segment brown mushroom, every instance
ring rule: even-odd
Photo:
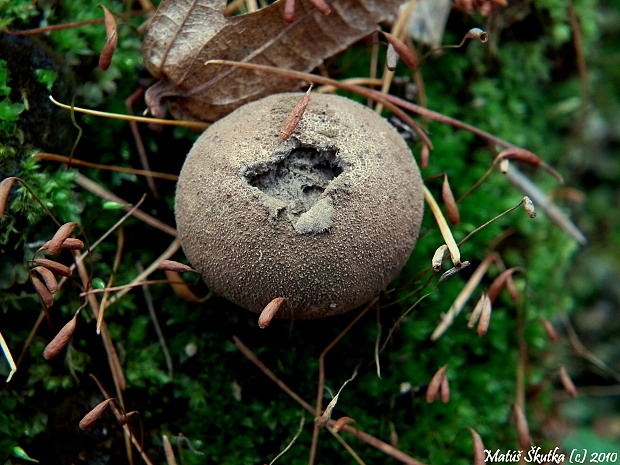
[[[400,272],[415,245],[423,213],[423,189],[418,168],[405,142],[389,124],[370,109],[343,97],[313,93],[303,118],[289,139],[282,142],[279,131],[303,94],[288,93],[273,95],[245,105],[211,126],[197,141],[187,157],[178,182],[175,211],[179,236],[188,259],[210,288],[250,311],[259,312],[276,297],[287,298],[286,311],[280,311],[277,316],[304,319],[340,314],[362,305],[387,286]]]

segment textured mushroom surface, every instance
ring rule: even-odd
[[[245,105],[211,126],[197,141],[187,157],[178,182],[175,211],[180,240],[188,259],[210,288],[243,307],[259,313],[274,297],[286,297],[290,304],[276,316],[303,319],[322,317],[346,312],[367,302],[395,278],[406,262],[416,242],[423,213],[422,181],[416,164],[404,140],[388,123],[366,107],[343,97],[313,93],[305,114],[290,139],[281,141],[279,134],[288,116],[303,94],[287,93],[273,95]]]

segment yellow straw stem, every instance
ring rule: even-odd
[[[443,215],[439,206],[431,193],[426,186],[423,186],[425,198],[431,210],[434,215],[442,235],[450,253],[453,264],[456,268],[461,267],[460,252],[449,227]]]

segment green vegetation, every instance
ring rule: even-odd
[[[538,320],[547,317],[560,331],[562,314],[574,315],[575,325],[597,357],[617,371],[619,317],[613,313],[620,291],[608,284],[620,276],[620,218],[617,157],[620,67],[619,13],[610,1],[574,0],[589,76],[582,88],[567,2],[556,0],[533,0],[501,9],[489,19],[453,11],[443,43],[458,43],[469,28],[479,26],[492,33],[490,44],[474,42],[429,59],[421,70],[428,106],[534,152],[561,171],[569,189],[562,189],[546,172],[522,169],[569,214],[594,244],[583,250],[543,214],[532,220],[519,208],[473,236],[460,250],[472,266],[444,282],[416,306],[394,334],[380,358],[381,378],[376,374],[375,345],[380,321],[382,343],[399,316],[435,287],[422,288],[433,252],[444,241],[428,210],[418,244],[392,291],[380,300],[381,311],[370,310],[325,358],[325,384],[335,393],[361,362],[358,377],[343,389],[333,417],[350,416],[358,428],[429,464],[464,464],[473,461],[468,426],[480,433],[486,449],[517,449],[517,435],[509,414],[517,395],[520,330],[527,346],[526,391],[566,364],[577,385],[613,385],[613,375],[576,358],[563,331],[557,344],[550,343]],[[237,350],[231,338],[236,335],[284,382],[309,403],[315,403],[320,352],[346,327],[356,313],[310,322],[274,321],[265,331],[257,328],[257,317],[216,295],[201,304],[182,301],[166,284],[156,284],[149,291],[172,359],[173,375],[169,373],[143,291],[137,287],[107,309],[104,317],[127,379],[126,411],[138,411],[144,434],[144,448],[154,463],[165,463],[161,435],[169,435],[183,464],[267,464],[285,447],[298,429],[302,409]],[[61,222],[77,221],[92,244],[125,214],[78,184],[78,169],[29,157],[42,151],[69,156],[78,133],[67,111],[54,108],[46,98],[50,91],[61,102],[104,111],[126,113],[125,100],[139,88],[143,73],[138,30],[144,15],[119,22],[119,45],[108,72],[95,69],[106,38],[101,23],[48,33],[29,46],[52,58],[24,64],[14,55],[0,55],[0,175],[22,177]],[[115,392],[107,357],[89,308],[80,314],[73,340],[57,359],[48,362],[41,356],[46,345],[82,304],[79,279],[74,272],[73,284],[62,287],[49,313],[55,332],[44,319],[13,378],[0,395],[0,463],[25,463],[15,450],[46,463],[127,463],[122,429],[108,410],[88,432],[78,429],[79,420],[104,398],[89,374],[94,374],[109,392]],[[16,361],[42,309],[28,277],[27,262],[57,228],[28,193],[16,184],[0,227],[0,329]],[[613,443],[601,422],[617,422],[618,397],[566,399],[556,377],[536,396],[528,397],[526,412],[534,444],[544,449],[600,446],[611,453]],[[465,326],[474,302],[500,271],[494,266],[446,334],[434,343],[428,338],[490,246],[499,252],[507,267],[522,266],[527,274],[514,276],[522,302],[517,306],[504,291],[494,306],[489,334],[481,338]],[[434,122],[424,122],[435,147],[425,177],[447,172],[457,199],[487,170],[497,150],[471,134]],[[76,159],[115,166],[141,168],[128,123],[75,114],[83,133],[74,155]],[[0,0],[0,27],[11,31],[103,17],[94,0],[32,3],[28,0]],[[144,178],[125,173],[79,167],[80,172],[133,205],[147,192],[142,210],[173,225],[174,182],[157,180],[160,199],[153,198]],[[132,217],[124,223],[124,244],[114,284],[127,284],[169,247],[174,238]],[[460,206],[461,224],[453,229],[456,239],[521,201],[523,195],[497,170]],[[196,134],[182,128],[155,130],[139,125],[152,170],[177,174]],[[327,63],[336,78],[368,76],[370,50],[363,41]],[[94,287],[105,286],[113,272],[118,236],[118,231],[101,243],[87,267]],[[424,389],[438,368],[446,364],[451,393],[450,403],[426,403]],[[318,443],[318,463],[353,463],[350,454],[325,430]],[[312,433],[312,418],[306,413],[306,426],[281,463],[307,463]],[[397,463],[366,443],[343,432],[343,437],[366,463]],[[126,11],[126,1],[106,1],[112,12]],[[397,79],[390,92],[404,96],[405,84]],[[427,186],[439,198],[440,180],[429,180]],[[599,327],[581,315],[588,309],[599,319]],[[570,436],[563,427],[568,420],[580,428]],[[0,360],[0,379],[7,378],[9,366]],[[209,291],[200,283],[191,289],[200,297]],[[137,435],[141,426],[135,416],[128,419]],[[587,195],[584,204],[570,201],[581,192]],[[70,265],[70,253],[64,250],[58,260]],[[400,63],[396,76],[412,74]],[[19,39],[3,34],[2,45]],[[137,115],[145,108],[141,101],[133,107]],[[151,279],[165,279],[163,272],[155,272]],[[186,261],[180,251],[172,259]],[[332,398],[326,390],[324,405]]]

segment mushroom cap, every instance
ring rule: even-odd
[[[341,96],[313,93],[303,117],[291,137],[283,142],[279,135],[290,113],[304,94],[283,92],[245,105],[208,128],[195,143],[183,166],[177,186],[175,212],[179,237],[187,257],[209,287],[235,303],[258,313],[275,297],[286,297],[289,305],[276,316],[309,319],[344,313],[367,302],[394,279],[405,264],[416,242],[423,214],[423,183],[417,166],[405,142],[392,126],[370,109]]]

